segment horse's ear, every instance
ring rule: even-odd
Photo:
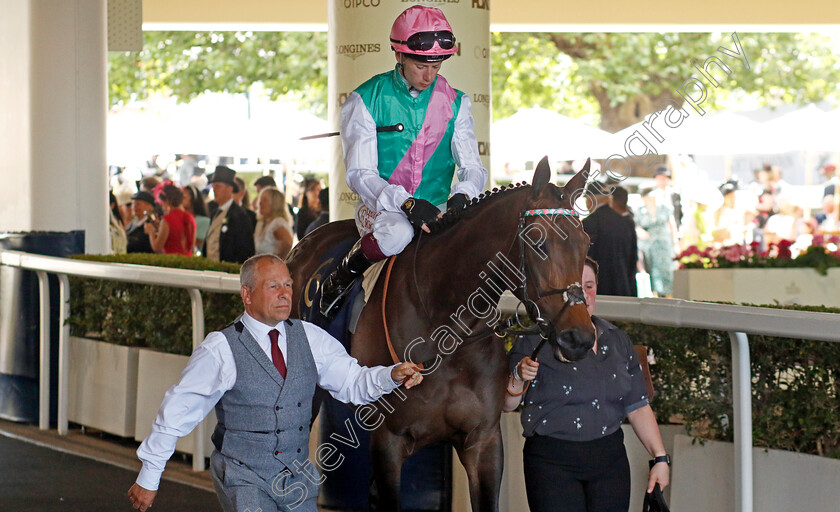
[[[591,164],[591,160],[588,158],[582,169],[566,184],[564,188],[570,195],[576,191],[581,190],[585,187],[588,180]]]
[[[551,175],[550,167],[548,161],[548,157],[544,156],[540,161],[535,171],[532,183],[533,190],[533,194],[535,197],[539,195],[544,187],[549,183]]]

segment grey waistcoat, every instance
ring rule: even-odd
[[[232,351],[236,366],[236,381],[232,389],[225,393],[215,407],[218,423],[212,437],[214,445],[220,453],[247,466],[267,481],[288,467],[293,474],[299,473],[298,467],[307,460],[313,396],[317,381],[317,370],[302,323],[298,320],[283,322],[286,329],[288,367],[285,381],[268,357],[238,318],[235,323],[221,331],[226,337]],[[297,466],[293,464],[295,460],[301,463]]]

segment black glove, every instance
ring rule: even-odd
[[[436,220],[440,212],[436,206],[426,200],[410,197],[401,205],[401,209],[407,216],[409,221],[415,228],[419,228],[426,224]]]
[[[469,203],[469,199],[467,195],[463,193],[455,193],[447,202],[447,210],[459,210],[465,207]]]

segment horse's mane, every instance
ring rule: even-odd
[[[512,191],[531,186],[527,182],[523,182],[495,188],[487,191],[474,198],[463,208],[456,210],[447,210],[443,216],[432,222],[427,224],[432,234],[436,234],[441,232],[454,225],[463,219],[473,217],[476,211],[486,204],[499,198]]]

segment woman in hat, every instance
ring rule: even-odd
[[[738,207],[736,203],[736,190],[739,188],[737,182],[731,180],[726,182],[719,187],[720,192],[723,197],[723,204],[712,215],[712,224],[710,231],[713,237],[715,243],[719,246],[741,245],[745,243],[745,236],[748,228],[747,225],[746,211]]]
[[[650,266],[651,286],[658,296],[663,297],[672,295],[673,281],[674,260],[677,250],[677,244],[676,225],[672,210],[668,203],[662,204],[658,203],[651,188],[644,188],[640,192],[644,205],[639,209],[635,219],[638,227],[642,229],[642,236],[639,236],[639,249],[644,255],[645,262]]]

